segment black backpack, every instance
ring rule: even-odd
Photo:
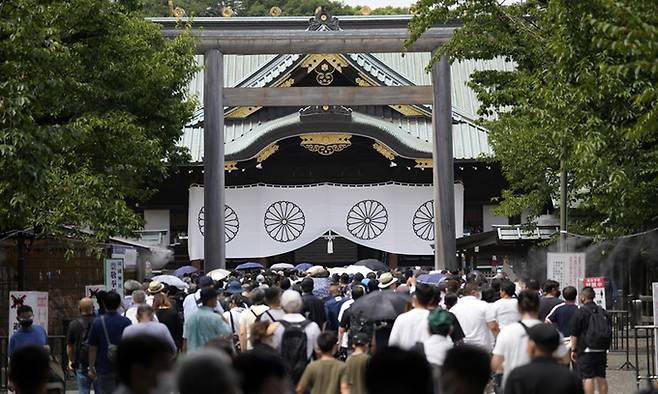
[[[78,367],[88,367],[88,356],[89,352],[88,337],[93,321],[92,319],[79,318],[77,321],[84,328],[79,338],[77,338],[77,343],[78,345],[76,349],[75,359],[78,363]]]
[[[587,347],[598,350],[608,350],[611,344],[612,334],[612,324],[606,311],[600,306],[596,305],[593,309],[587,308],[589,312],[589,316],[588,323],[584,338],[584,341]]]
[[[349,342],[351,347],[351,342],[353,337],[357,334],[362,333],[367,334],[368,338],[372,338],[374,334],[374,323],[365,318],[361,314],[357,315],[350,313],[349,319],[350,329],[350,340]]]
[[[280,349],[282,358],[287,363],[293,383],[297,384],[310,360],[307,354],[307,337],[305,329],[312,321],[306,319],[298,323],[293,323],[282,320],[278,322],[284,327],[284,331],[282,337]]]

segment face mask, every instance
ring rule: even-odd
[[[31,319],[23,319],[19,320],[21,326],[25,328],[30,327],[33,323],[33,319],[29,318]]]

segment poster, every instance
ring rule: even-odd
[[[224,209],[226,258],[258,258],[282,254],[298,249],[316,240],[330,231],[334,234],[357,244],[391,253],[417,255],[434,255],[434,223],[433,187],[429,185],[417,185],[392,183],[353,185],[329,183],[290,186],[272,185],[252,185],[226,188],[226,200]],[[192,186],[189,191],[188,236],[188,251],[191,260],[203,259],[204,254],[204,239],[206,220],[203,187]],[[457,182],[454,186],[454,218],[456,238],[463,236],[463,204],[464,186]]]
[[[40,325],[48,332],[48,292],[26,291],[11,291],[9,295],[8,332],[10,337],[20,326],[17,320],[17,309],[23,305],[27,305],[32,308],[34,315],[34,324]]]
[[[605,277],[586,277],[583,281],[583,287],[592,287],[595,293],[595,297],[594,302],[598,305],[605,309],[606,309],[605,284]]]
[[[111,259],[105,259],[104,263],[105,281],[105,287],[107,291],[115,290],[119,294],[123,297],[123,284],[124,280],[123,269],[123,259],[109,258]]]
[[[559,282],[560,288],[571,286],[578,288],[579,284],[579,280],[583,280],[586,276],[586,268],[585,253],[547,253],[547,279],[551,279]]]
[[[85,286],[85,294],[84,296],[92,299],[94,307],[94,310],[98,310],[99,306],[97,300],[96,295],[99,291],[107,289],[105,288],[107,287],[103,284],[98,284],[100,285],[89,285]]]

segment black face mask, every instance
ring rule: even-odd
[[[21,327],[25,328],[30,327],[33,323],[33,319],[29,318],[31,319],[23,319],[19,320]]]

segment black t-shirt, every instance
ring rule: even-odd
[[[556,297],[543,297],[540,301],[538,319],[544,322],[546,318],[553,308],[559,304],[563,303],[563,301]]]
[[[177,344],[182,340],[183,323],[179,313],[176,308],[172,306],[171,308],[163,309],[157,309],[155,312],[159,322],[165,325],[168,329],[174,340]]]
[[[95,315],[85,315],[87,316],[82,316],[70,322],[67,333],[67,344],[73,346],[75,350],[73,363],[74,369],[79,367],[86,368],[88,365],[88,348],[86,344],[87,339],[91,325],[95,319]]]
[[[583,394],[583,389],[582,382],[569,369],[564,366],[560,365],[551,358],[535,358],[528,364],[515,368],[510,374],[506,381],[504,394],[552,394],[556,393],[565,394]]]
[[[570,323],[570,330],[571,336],[577,337],[577,346],[576,348],[577,354],[582,354],[587,346],[585,342],[585,337],[589,322],[591,312],[597,308],[599,308],[594,302],[590,302],[583,305],[575,311]],[[603,309],[603,313],[607,314]],[[606,350],[604,349],[596,349],[599,350]]]

